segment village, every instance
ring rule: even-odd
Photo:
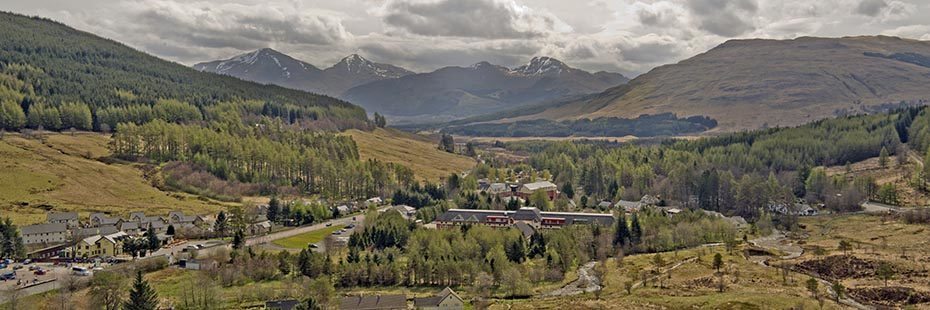
[[[519,230],[527,241],[539,230],[556,229],[572,225],[614,226],[616,212],[630,214],[649,208],[671,217],[681,213],[685,207],[664,206],[664,200],[647,194],[638,201],[601,201],[586,208],[571,207],[577,212],[544,211],[528,205],[532,196],[542,196],[551,202],[563,195],[554,183],[547,181],[527,183],[493,183],[479,179],[478,186],[482,194],[499,198],[519,207],[511,210],[448,209],[430,222],[424,222],[417,214],[418,209],[405,205],[396,205],[377,196],[364,201],[343,203],[328,208],[336,218],[293,227],[292,219],[281,219],[267,203],[232,214],[186,214],[182,211],[174,211],[161,215],[132,212],[123,217],[113,214],[93,213],[84,219],[76,212],[48,212],[45,223],[25,226],[19,229],[23,244],[27,247],[29,259],[21,263],[6,262],[3,267],[14,271],[5,273],[3,286],[36,293],[60,287],[63,277],[87,276],[118,264],[160,257],[176,268],[194,270],[213,270],[220,264],[196,253],[239,246],[236,241],[248,246],[260,246],[301,233],[321,231],[336,224],[344,228],[329,234],[323,242],[304,244],[305,248],[320,252],[328,252],[347,245],[353,228],[364,220],[364,211],[395,212],[410,223],[429,229],[450,229],[474,225]],[[452,289],[446,288],[434,296],[408,299],[406,295],[353,295],[342,298],[338,309],[462,309],[464,302]],[[817,214],[817,210],[799,201],[791,208],[782,204],[770,204],[768,211],[808,216]],[[723,219],[740,230],[749,226],[745,219],[738,216],[727,217],[717,212],[700,210],[709,215]],[[300,302],[295,299],[267,300],[265,309],[292,309]],[[229,241],[230,232],[226,228],[233,222],[241,223],[243,240]]]

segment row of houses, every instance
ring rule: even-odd
[[[58,212],[48,213],[46,223],[24,226],[19,230],[24,245],[54,244],[65,243],[71,240],[77,240],[93,236],[105,236],[114,234],[120,231],[130,236],[141,234],[151,229],[158,234],[166,234],[169,225],[177,229],[201,229],[209,227],[214,219],[205,216],[187,215],[180,211],[173,211],[168,213],[167,217],[155,216],[148,216],[141,212],[132,212],[128,218],[112,217],[103,213],[94,213],[90,215],[88,221],[84,223],[80,222],[78,212]]]
[[[378,295],[346,296],[341,299],[339,305],[339,310],[400,310],[411,309],[410,305],[405,294],[394,294],[390,295]],[[451,289],[447,287],[438,294],[434,296],[422,298],[414,298],[413,302],[412,309],[435,310],[459,310],[464,309],[465,303],[463,299],[455,292]],[[299,300],[287,300],[269,301],[265,303],[265,309],[284,310],[289,310],[296,309],[300,302]]]
[[[207,230],[212,227],[213,218],[205,216],[187,215],[180,211],[173,211],[164,216],[149,216],[142,212],[132,212],[128,218],[113,217],[103,213],[92,213],[85,222],[81,221],[77,212],[51,212],[47,214],[46,223],[24,226],[20,230],[20,236],[24,244],[35,250],[30,253],[31,258],[48,258],[64,255],[75,258],[114,257],[122,254],[122,243],[127,239],[140,236],[152,230],[163,244],[169,242],[173,236],[168,234],[169,227],[173,227],[176,231]]]

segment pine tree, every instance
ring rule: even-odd
[[[631,224],[630,240],[632,245],[637,245],[640,243],[642,235],[642,229],[640,225],[637,213],[634,213],[632,217]]]
[[[159,249],[161,244],[154,230],[150,224],[148,231],[147,229],[146,234],[147,246],[150,251],[155,251]]]
[[[272,197],[269,203],[268,207],[267,216],[268,220],[272,222],[273,223],[277,222],[280,211],[280,203],[277,197]]]
[[[233,237],[232,246],[235,249],[240,249],[243,247],[244,243],[244,232],[240,229],[241,230],[237,230]]]
[[[227,219],[226,214],[222,211],[220,211],[217,216],[214,226],[214,231],[221,236],[225,236],[227,228]]]
[[[613,242],[614,247],[617,248],[617,247],[622,248],[628,245],[630,241],[630,232],[628,224],[624,212],[620,211],[617,219],[616,220],[615,234]]]
[[[888,164],[888,159],[889,153],[888,155],[888,150],[883,146],[880,152],[879,161],[881,168],[887,168]]]
[[[137,271],[136,279],[130,292],[129,299],[123,304],[123,310],[154,310],[158,308],[158,299],[157,294],[142,277],[142,271]]]

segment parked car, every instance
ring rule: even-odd
[[[72,273],[79,276],[90,276],[91,274],[90,270],[87,269],[87,268],[75,266],[76,267],[72,267]]]
[[[23,266],[21,265],[17,265],[19,264],[13,266],[13,270],[18,270],[23,268]]]
[[[35,276],[36,275],[46,275],[47,273],[47,271],[43,269],[39,268],[38,268],[33,272]]]
[[[327,227],[331,227],[332,225],[332,223],[328,223],[324,225]]]
[[[30,259],[27,259],[23,260],[22,264],[24,265],[28,265],[32,263],[32,260]]]
[[[15,272],[11,271],[7,271],[9,272],[0,273],[0,280],[6,281],[7,280],[14,280],[16,279],[16,275]]]
[[[0,269],[5,269],[9,266],[5,263],[0,263]]]

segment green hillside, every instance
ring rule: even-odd
[[[177,63],[166,61],[133,49],[120,43],[77,30],[51,20],[0,12],[0,76],[0,101],[16,101],[26,111],[35,102],[45,102],[56,107],[65,102],[79,102],[87,104],[95,115],[100,109],[116,107],[151,106],[160,99],[171,99],[188,103],[201,109],[222,102],[249,100],[261,101],[265,104],[257,113],[268,116],[283,116],[293,123],[299,122],[314,123],[338,129],[364,126],[366,117],[363,109],[331,97],[239,80],[231,77],[200,72]]]

